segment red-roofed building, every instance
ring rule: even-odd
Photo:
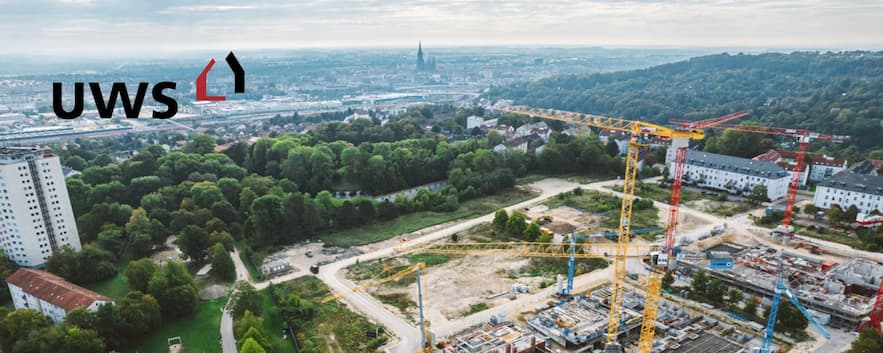
[[[824,155],[818,156],[808,156],[807,163],[804,173],[801,177],[801,184],[804,185],[807,179],[818,182],[822,181],[847,168],[847,161]],[[782,167],[790,171],[795,169],[796,165],[796,152],[781,150],[775,150],[771,149],[764,153],[753,158],[755,160],[759,160],[777,163]]]
[[[79,307],[85,307],[91,311],[96,311],[101,304],[112,302],[109,298],[69,282],[63,278],[45,271],[21,268],[5,279],[8,285],[15,309],[32,309],[42,313],[57,323],[63,322],[67,313]]]

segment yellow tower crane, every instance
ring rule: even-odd
[[[502,106],[496,108],[502,111],[545,119],[629,133],[630,137],[625,160],[625,171],[623,179],[622,199],[617,241],[614,256],[614,276],[612,284],[605,352],[621,352],[622,348],[618,341],[619,330],[621,322],[621,307],[626,273],[625,269],[628,250],[629,238],[638,167],[638,158],[640,149],[647,146],[646,139],[652,136],[666,138],[675,141],[704,140],[705,133],[700,128],[689,128],[685,130],[678,130],[660,125],[644,122],[550,109],[537,109],[519,106]],[[647,294],[645,300],[641,331],[638,347],[641,353],[651,352],[655,331],[658,302],[661,296],[661,273],[650,271],[647,283]]]
[[[421,276],[421,272],[427,266],[422,261],[408,266],[401,271],[384,278],[368,282],[368,283],[352,288],[349,293],[340,293],[328,296],[322,299],[321,303],[325,303],[342,298],[351,293],[359,292],[369,288],[375,287],[386,283],[398,280],[411,274],[416,274],[417,280],[419,316],[419,322],[421,334],[421,347],[416,353],[432,353],[432,347],[431,336],[429,330],[429,325],[425,320],[424,315],[423,296],[423,292]]]

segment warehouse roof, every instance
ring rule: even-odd
[[[87,307],[91,305],[96,301],[110,301],[110,299],[104,296],[71,283],[56,275],[44,271],[21,268],[6,278],[6,282],[21,288],[24,292],[69,311],[81,307]]]
[[[713,153],[690,150],[687,154],[685,163],[690,165],[709,168],[724,171],[747,175],[776,179],[788,176],[788,172],[775,163]]]
[[[857,192],[878,195],[883,195],[883,177],[872,175],[858,174],[847,170],[836,174],[822,182],[817,186]]]

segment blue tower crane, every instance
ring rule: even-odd
[[[565,287],[557,294],[563,297],[567,297],[571,295],[573,290],[573,285],[575,273],[575,257],[576,241],[588,238],[601,238],[616,239],[617,233],[613,231],[604,231],[604,232],[589,234],[571,234],[570,239],[570,253],[568,265],[567,282]],[[663,229],[659,227],[650,227],[641,229],[631,230],[629,234],[633,235],[653,232],[662,231]]]
[[[760,352],[763,353],[770,353],[778,309],[782,294],[785,294],[798,309],[813,325],[817,331],[823,335],[826,339],[830,339],[830,335],[818,321],[802,306],[797,298],[785,284],[784,270],[781,249],[778,258],[779,263],[778,266],[777,280],[767,325],[764,331],[764,335]]]

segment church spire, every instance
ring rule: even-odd
[[[417,55],[416,70],[419,71],[424,71],[425,69],[425,65],[422,48],[422,42],[418,42],[418,50]]]

